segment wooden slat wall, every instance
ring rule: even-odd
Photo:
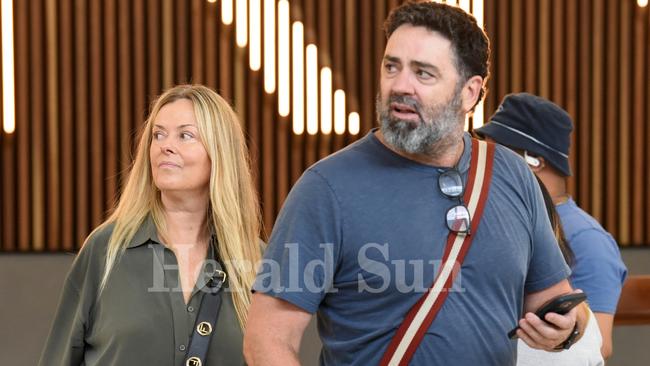
[[[292,184],[309,165],[361,137],[375,125],[374,104],[378,88],[378,74],[385,41],[381,27],[388,12],[403,0],[291,0],[291,19],[305,24],[305,44],[317,44],[319,67],[329,66],[333,72],[333,90],[342,89],[346,92],[346,112],[357,111],[361,117],[360,135],[293,135],[290,117],[278,116],[277,96],[263,91],[263,71],[249,71],[249,50],[235,46],[235,25],[221,24],[221,4],[198,0],[14,0],[16,86],[16,132],[10,136],[1,132],[0,225],[0,251],[69,251],[79,248],[88,232],[104,218],[119,193],[123,172],[128,169],[136,140],[152,99],[170,85],[189,82],[205,83],[231,102],[241,117],[247,135],[263,211],[266,235],[269,230]],[[559,103],[574,117],[575,125],[571,158],[575,177],[570,180],[570,190],[581,206],[588,210],[614,234],[622,246],[650,244],[650,179],[648,175],[650,152],[643,144],[650,139],[650,71],[650,11],[638,8],[634,0],[486,0],[485,5],[485,28],[492,41],[493,55],[485,113],[488,118],[506,93],[520,91],[535,93]]]
[[[579,205],[587,210],[611,232],[622,246],[647,245],[650,241],[650,212],[646,209],[650,203],[649,155],[645,144],[649,136],[650,112],[648,108],[650,97],[650,76],[647,69],[650,64],[650,9],[638,7],[635,0],[488,0],[486,4],[486,27],[494,49],[490,93],[487,98],[486,116],[493,111],[506,93],[528,91],[552,100],[566,109],[574,119],[575,127],[572,143],[571,160],[574,176],[570,181],[570,191],[577,199]]]

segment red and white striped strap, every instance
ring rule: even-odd
[[[435,280],[428,292],[426,292],[410,310],[392,340],[379,365],[407,365],[421,342],[427,330],[432,323],[447,297],[452,286],[457,273],[471,245],[472,240],[475,235],[467,235],[450,232],[442,260],[443,265],[438,272]],[[477,232],[487,197],[492,174],[492,168],[494,153],[494,144],[472,139],[472,152],[468,182],[464,197],[471,219],[471,228],[473,233]]]

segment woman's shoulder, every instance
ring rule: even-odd
[[[94,229],[88,236],[85,241],[83,245],[82,252],[84,249],[89,250],[105,249],[107,245],[115,227],[115,223],[105,222],[99,226]]]
[[[83,245],[76,257],[74,265],[76,267],[95,268],[99,265],[104,263],[109,240],[112,234],[115,225],[112,223],[103,223],[92,231],[88,236],[83,244]]]
[[[96,228],[89,234],[80,250],[76,256],[68,273],[66,282],[68,286],[71,286],[79,293],[93,292],[99,283],[106,259],[106,251],[108,244],[114,225],[104,223]]]

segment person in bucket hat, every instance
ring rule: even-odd
[[[601,353],[605,359],[612,355],[612,327],[618,301],[627,272],[615,240],[596,220],[578,206],[567,191],[567,180],[571,173],[569,158],[571,135],[574,123],[568,113],[551,101],[528,93],[516,93],[505,96],[495,113],[485,125],[475,130],[476,134],[506,146],[521,154],[529,166],[548,189],[557,210],[568,243],[575,256],[570,281],[574,288],[580,288],[587,294],[589,305],[595,314],[603,339]]]
[[[541,164],[547,164],[563,177],[572,176],[569,161],[570,137],[573,128],[573,124],[568,113],[555,104],[545,99],[526,93],[507,94],[488,124],[474,131],[480,135],[490,137],[499,143],[517,150],[523,150],[527,152],[527,156],[542,157]],[[533,159],[527,159],[530,163]]]

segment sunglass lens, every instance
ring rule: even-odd
[[[444,194],[449,197],[459,197],[463,192],[463,184],[462,179],[459,173],[455,170],[451,170],[445,172],[441,174],[438,180],[440,190]]]
[[[470,220],[470,215],[468,209],[462,205],[457,206],[453,207],[447,212],[446,219],[448,227],[451,231],[458,232],[466,232],[469,230]]]

